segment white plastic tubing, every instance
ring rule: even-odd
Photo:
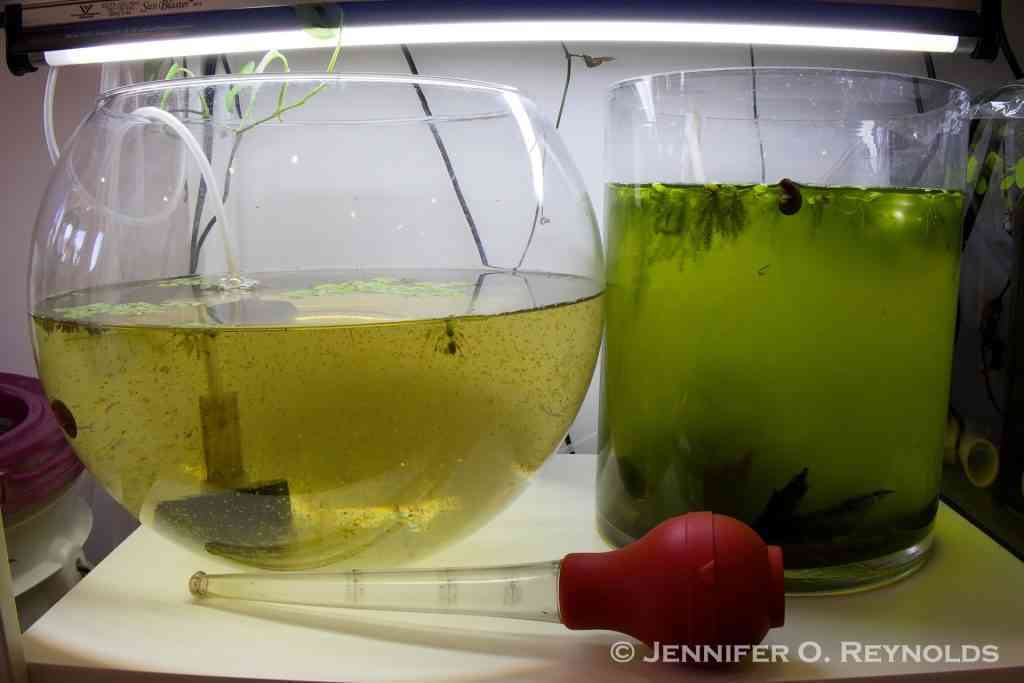
[[[58,77],[59,67],[50,67],[45,84],[44,97],[43,127],[45,140],[51,162],[55,165],[59,159],[60,153],[55,138],[53,120],[53,105],[56,82]]]
[[[148,106],[136,109],[133,113],[152,121],[164,124],[181,139],[187,152],[192,156],[208,188],[207,196],[211,203],[217,220],[217,226],[224,246],[226,263],[229,273],[237,275],[238,267],[234,252],[228,237],[231,232],[228,228],[228,223],[219,185],[209,162],[195,138],[178,118],[160,108]],[[60,158],[60,150],[56,140],[53,118],[54,100],[59,67],[51,67],[47,76],[44,93],[43,129],[47,149],[52,163],[56,165]],[[185,185],[185,166],[183,157],[178,165],[179,173],[176,181],[172,199],[161,213],[141,219],[141,222],[154,222],[166,219],[176,208],[181,199]],[[138,218],[123,216],[133,222],[140,222]]]
[[[172,130],[182,141],[198,167],[207,187],[207,197],[211,203],[217,220],[217,225],[224,247],[228,272],[232,275],[238,275],[238,265],[228,237],[228,222],[220,188],[212,168],[197,140],[177,117],[158,107],[146,106],[134,110],[133,114],[154,121],[162,123]]]

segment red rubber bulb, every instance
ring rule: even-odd
[[[753,529],[730,517],[706,512],[694,512],[667,520],[640,539],[623,548],[609,552],[568,554],[562,561],[559,579],[559,600],[561,620],[569,629],[601,629],[619,631],[652,646],[655,642],[683,646],[754,645],[760,643],[771,628],[783,626],[785,613],[782,551],[776,546],[767,546]]]

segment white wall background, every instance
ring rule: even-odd
[[[35,374],[27,322],[27,264],[30,236],[50,167],[42,136],[41,108],[45,71],[16,79],[0,67],[0,212],[0,371]],[[679,69],[750,65],[746,46],[680,46],[617,44],[571,44],[572,52],[614,56],[616,61],[588,70],[577,60],[560,132],[582,175],[600,217],[603,176],[603,109],[605,89],[614,81],[641,74]],[[553,120],[563,84],[565,62],[558,44],[518,44],[497,46],[417,47],[413,51],[421,74],[460,77],[515,85],[528,93]],[[924,63],[919,54],[780,48],[756,48],[757,65],[803,65],[857,68],[924,74]],[[62,70],[56,101],[57,140],[65,140],[89,109],[100,85],[100,68],[75,67]],[[1012,79],[1005,62],[983,63],[956,56],[935,56],[938,78],[963,84],[976,93]],[[340,70],[351,72],[407,72],[398,48],[349,49],[343,54]],[[96,495],[97,525],[92,556],[103,555],[132,524],[112,503]],[[596,382],[572,432],[582,451],[596,449]],[[1024,58],[1024,3],[1005,3],[1010,37]],[[315,68],[326,59],[325,55],[296,53],[291,59],[296,68]],[[239,65],[245,58],[237,57],[232,61]]]

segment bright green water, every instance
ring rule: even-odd
[[[707,508],[750,522],[769,542],[783,545],[788,569],[818,567],[869,559],[913,545],[929,534],[936,509],[941,469],[941,444],[947,409],[958,272],[962,194],[927,190],[800,187],[801,208],[786,216],[785,192],[777,186],[609,185],[607,329],[602,409],[599,508],[605,533],[612,538],[637,537],[668,516]]]

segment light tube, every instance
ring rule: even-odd
[[[942,53],[957,51],[959,37],[951,35],[861,29],[761,24],[659,21],[618,21],[514,21],[435,23],[380,26],[351,26],[343,29],[343,45],[347,47],[407,44],[455,44],[572,41],[603,42],[737,44],[748,44]],[[105,45],[44,52],[44,59],[53,66],[142,60],[178,56],[265,51],[269,49],[289,50],[334,47],[335,38],[319,39],[302,30],[279,31],[179,38]]]

